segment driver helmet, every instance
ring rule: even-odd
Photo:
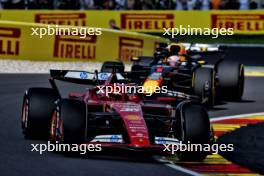
[[[168,49],[171,55],[181,55],[186,54],[186,50],[184,45],[181,43],[171,43],[168,47]]]
[[[173,43],[168,46],[168,50],[171,56],[174,55],[179,55],[180,57],[180,61],[183,62],[185,61],[185,56],[183,56],[187,53],[184,45],[180,43]]]
[[[167,63],[168,65],[173,67],[177,67],[181,65],[180,56],[172,55],[174,56],[169,56],[167,59]]]

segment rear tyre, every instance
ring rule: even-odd
[[[51,129],[51,140],[54,141],[59,141],[60,143],[71,144],[79,144],[85,141],[85,127],[86,122],[85,118],[86,112],[84,103],[80,101],[71,99],[61,99],[57,104],[56,110],[53,115]]]
[[[32,139],[48,139],[49,135],[51,119],[52,118],[52,114],[55,108],[55,102],[58,98],[59,100],[59,96],[56,92],[56,91],[50,88],[29,88],[25,93],[24,95],[22,109],[21,122],[22,120],[22,128],[25,138]]]
[[[177,112],[178,117],[180,117],[180,125],[181,133],[179,138],[182,143],[186,144],[190,143],[191,144],[210,144],[211,142],[211,134],[209,117],[207,112],[205,108],[200,105],[197,105],[189,103],[185,103],[178,107]],[[183,151],[178,153],[178,156],[179,160],[184,161],[203,161],[209,153],[209,151]]]
[[[123,63],[121,62],[115,61],[117,62],[113,61],[108,61],[104,62],[101,68],[101,72],[114,73],[112,72],[120,73],[124,73],[125,68]]]
[[[239,101],[242,98],[244,89],[244,68],[243,64],[240,64],[236,62],[230,61],[223,61],[218,64],[216,68],[219,86],[218,97],[223,100]]]
[[[194,94],[200,96],[202,99],[207,98],[208,98],[207,102],[204,103],[209,106],[213,106],[215,103],[215,73],[213,69],[211,68],[200,67],[196,69],[195,69],[194,73],[193,71],[192,85],[194,92]]]

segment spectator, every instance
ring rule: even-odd
[[[142,10],[149,10],[156,9],[156,4],[155,0],[142,0]]]
[[[210,7],[213,9],[219,9],[220,7],[221,0],[212,0],[211,3],[212,6]]]
[[[113,19],[112,18],[109,22],[109,25],[110,29],[120,30],[120,29],[118,26],[117,28],[116,21]]]
[[[126,0],[115,0],[116,4],[116,9],[124,9],[125,7]]]
[[[240,10],[248,10],[249,8],[249,0],[240,0]]]
[[[201,0],[196,0],[193,8],[195,10],[201,10],[202,9],[203,1]]]
[[[116,6],[116,4],[115,0],[103,0],[102,8],[105,9],[110,10],[114,10]]]
[[[249,9],[257,9],[258,7],[258,2],[257,4],[256,0],[250,0],[249,5]]]
[[[28,0],[27,8],[28,7],[30,9],[54,9],[54,7],[53,0]]]
[[[178,11],[179,10],[188,10],[188,0],[178,0],[176,6]]]
[[[2,5],[4,9],[25,9],[25,1],[23,0],[2,0]]]
[[[260,8],[264,8],[264,0],[260,0]]]
[[[227,9],[225,10],[232,9],[239,9],[240,8],[240,4],[238,0],[223,0],[220,5],[220,9]]]
[[[128,10],[138,9],[139,7],[138,8],[139,4],[135,1],[137,0],[126,0],[125,5],[125,9]]]
[[[252,9],[264,8],[264,0],[0,0],[0,8],[9,9],[26,9],[24,8],[33,9],[52,9],[56,8],[61,9],[85,9],[120,10],[170,10],[174,9],[181,10],[197,10],[220,9],[225,9],[223,10],[232,9],[236,10],[239,9],[243,10]]]
[[[78,0],[58,0],[58,6],[56,6],[60,9],[80,9],[80,1]]]
[[[82,0],[82,5],[84,9],[93,9],[94,7],[94,0]]]
[[[176,4],[172,1],[174,0],[159,0],[158,2],[157,0],[156,9],[163,10],[175,9]]]

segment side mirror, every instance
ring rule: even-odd
[[[139,61],[141,59],[138,57],[133,57],[132,56],[131,61]]]
[[[198,60],[198,64],[204,65],[205,63],[206,65],[206,61],[202,60]]]

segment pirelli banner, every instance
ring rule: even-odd
[[[75,11],[41,10],[43,11],[35,10],[0,10],[0,20],[6,20],[28,22],[63,25],[86,26],[91,26],[105,28],[118,28],[122,30],[141,32],[163,32],[163,28],[176,28],[180,26],[189,26],[193,28],[233,28],[235,34],[264,34],[264,10],[238,11],[234,11],[230,10],[226,11],[100,11],[95,11],[91,10],[87,11]]]
[[[115,60],[129,61],[132,56],[139,56],[144,55],[151,56],[159,43],[168,42],[165,39],[158,37],[130,32],[118,31],[100,28],[76,27],[53,25],[20,22],[0,21],[0,59],[16,59],[39,60],[64,61],[100,61]],[[57,35],[56,30],[59,31],[59,29],[70,29],[70,34],[63,34]],[[86,30],[79,30],[84,29]]]

